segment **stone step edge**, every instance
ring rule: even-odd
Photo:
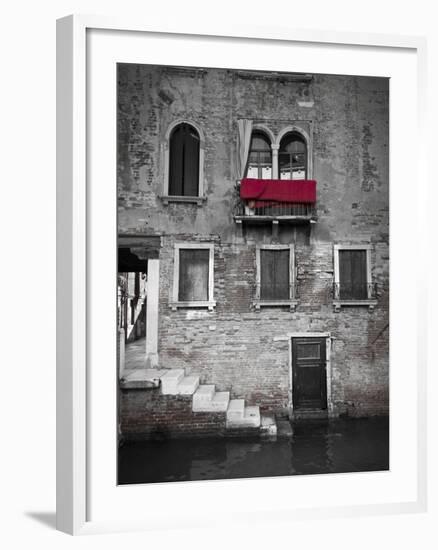
[[[185,373],[185,369],[169,369],[164,375],[160,377],[161,385],[161,390],[163,395],[177,395],[177,386],[186,375]]]
[[[204,409],[210,407],[210,404],[213,399],[216,392],[215,384],[200,384],[197,389],[192,396],[192,412],[210,412]]]
[[[260,414],[260,433],[261,437],[272,438],[277,438],[277,425],[276,420],[274,414]]]
[[[243,419],[245,414],[245,400],[241,398],[236,399],[230,399],[227,410],[227,420]]]
[[[194,405],[192,400],[192,412],[207,412],[216,413],[220,412],[226,413],[229,404],[230,398],[230,391],[223,391],[221,392],[215,392],[211,400],[203,404],[198,405]]]
[[[227,420],[226,425],[226,429],[253,428],[260,428],[261,424],[261,419],[260,410],[259,406],[245,406],[245,413],[242,419]]]
[[[189,375],[184,377],[179,383],[176,388],[178,395],[182,395],[193,396],[198,389],[200,380],[199,376],[195,375]]]

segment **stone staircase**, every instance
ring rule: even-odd
[[[215,385],[205,384],[200,384],[200,377],[195,375],[186,375],[184,369],[175,369],[170,370],[160,377],[162,393],[165,395],[192,395],[192,410],[194,413],[199,412],[222,412],[226,413],[226,429],[251,428],[262,428],[260,410],[258,406],[247,406],[244,399],[230,399],[230,392],[226,391],[216,392]],[[267,435],[275,435],[276,431],[275,419],[270,417],[265,417],[262,432],[266,432]]]
[[[121,384],[121,389],[138,389],[161,385],[161,394],[168,396],[192,396],[191,408],[195,419],[197,413],[225,413],[226,417],[225,423],[226,431],[235,435],[241,430],[253,433],[257,431],[261,436],[276,437],[277,429],[274,415],[261,415],[259,407],[246,405],[244,399],[231,399],[229,391],[216,391],[215,385],[209,384],[200,384],[200,377],[192,374],[186,374],[184,369],[136,369],[124,374]]]

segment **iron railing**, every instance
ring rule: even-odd
[[[272,202],[268,205],[258,206],[252,208],[249,203],[241,201],[237,206],[237,215],[244,216],[270,216],[274,217],[283,216],[292,216],[310,218],[315,216],[315,208],[313,204],[277,202]]]
[[[283,301],[294,300],[298,298],[298,285],[297,281],[289,284],[267,285],[262,284],[258,285],[256,291],[258,296],[261,301]]]
[[[348,301],[363,300],[369,300],[376,299],[377,295],[377,283],[347,283],[339,282],[333,284],[333,296],[335,300],[344,300]]]

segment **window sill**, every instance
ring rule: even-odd
[[[368,307],[371,312],[378,303],[377,300],[367,299],[365,300],[334,300],[333,303],[334,311],[339,312],[342,306],[353,306],[358,307],[356,306]]]
[[[174,312],[178,309],[191,308],[208,308],[209,311],[213,311],[216,306],[216,301],[189,301],[183,302],[179,301],[177,302],[169,302],[169,306]]]
[[[294,299],[292,300],[253,300],[253,305],[258,311],[262,307],[289,307],[291,311],[295,311],[296,307],[299,301]]]
[[[165,195],[167,196],[160,196],[161,201],[162,199],[163,204],[167,206],[170,203],[187,203],[196,204],[201,207],[206,200],[206,196],[171,196]]]

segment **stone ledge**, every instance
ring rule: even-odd
[[[162,200],[163,204],[167,206],[170,203],[177,203],[196,204],[201,207],[206,200],[207,200],[205,196],[174,196],[164,195],[159,197]]]
[[[295,299],[290,300],[254,300],[253,305],[257,311],[262,307],[289,307],[291,311],[295,311],[297,305],[298,305],[299,301]]]
[[[335,312],[339,312],[341,309],[341,307],[368,307],[370,311],[374,310],[375,306],[378,304],[377,300],[333,300],[333,307]]]
[[[211,312],[216,306],[216,301],[194,301],[192,302],[189,301],[185,302],[169,302],[169,306],[174,312],[178,309],[189,308],[207,308]]]

